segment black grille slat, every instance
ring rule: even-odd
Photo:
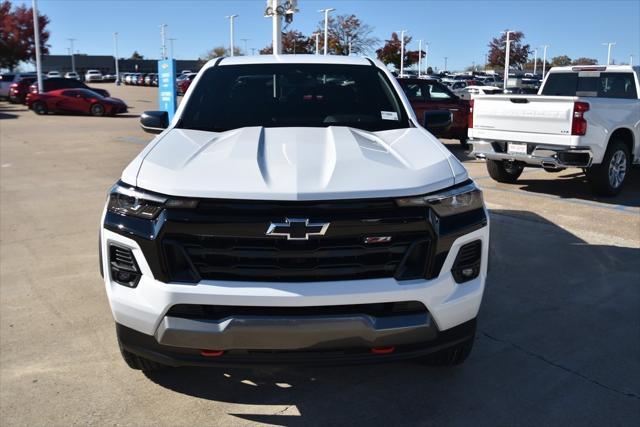
[[[172,306],[165,315],[167,316],[194,319],[218,320],[235,316],[273,316],[277,317],[288,316],[325,316],[336,315],[365,314],[376,317],[381,317],[410,314],[427,313],[427,310],[423,303],[416,301],[403,301],[399,302],[390,302],[363,304],[301,307],[287,307],[279,306],[275,307],[263,306],[229,306],[215,305],[181,304]]]
[[[415,237],[411,236],[397,236],[397,243],[366,246],[360,236],[349,239],[326,239],[322,238],[301,242],[292,242],[282,239],[269,238],[257,239],[233,239],[212,237],[177,235],[167,239],[166,243],[180,245],[197,271],[203,279],[234,280],[303,281],[392,277],[400,264]]]

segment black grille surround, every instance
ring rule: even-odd
[[[162,248],[171,281],[225,280],[254,281],[298,282],[349,280],[395,277],[400,280],[416,279],[424,276],[428,265],[430,244],[434,235],[427,221],[425,209],[406,209],[397,207],[392,200],[369,201],[307,202],[233,202],[227,205],[219,202],[204,202],[190,215],[189,223],[183,222],[169,211],[170,220],[165,225],[166,230],[162,237]],[[307,240],[290,240],[282,236],[270,236],[266,234],[271,223],[282,223],[291,217],[308,219],[312,223],[330,223],[326,233],[321,236],[309,236]],[[392,237],[390,242],[366,243],[365,237]]]
[[[487,220],[483,209],[445,218],[439,218],[427,207],[398,207],[393,199],[367,199],[324,201],[266,201],[201,199],[197,209],[166,208],[155,220],[144,220],[107,212],[104,228],[133,239],[139,244],[156,279],[163,282],[196,283],[201,280],[222,280],[280,282],[304,282],[388,278],[392,277],[398,280],[429,279],[438,276],[449,249],[456,238],[487,225]],[[288,218],[307,218],[312,222],[330,222],[325,236],[309,236],[308,240],[295,241],[265,234],[271,222],[283,222]],[[364,244],[364,237],[391,236],[390,242]]]

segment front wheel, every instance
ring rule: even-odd
[[[435,353],[424,356],[418,359],[418,363],[429,366],[452,366],[459,365],[465,362],[472,350],[475,337],[472,337],[452,347],[441,350]]]
[[[523,171],[524,167],[518,164],[495,160],[488,159],[486,162],[488,172],[492,179],[498,182],[505,183],[515,183]]]
[[[43,115],[47,113],[47,108],[43,101],[36,101],[32,106],[33,111],[37,114],[39,115]]]
[[[104,107],[100,104],[94,104],[93,106],[92,104],[90,111],[92,116],[103,116],[105,111]]]
[[[149,359],[144,358],[128,351],[123,347],[119,334],[118,327],[117,330],[117,339],[120,352],[123,359],[130,368],[136,370],[140,370],[144,372],[151,372],[164,370],[170,367],[169,366],[159,363]]]
[[[614,196],[620,192],[626,179],[631,162],[629,149],[621,140],[615,140],[610,142],[601,164],[594,165],[586,170],[587,179],[592,190],[596,194],[606,196]]]

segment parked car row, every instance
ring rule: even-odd
[[[147,86],[158,86],[158,73],[126,73],[122,75],[121,81],[126,85]]]

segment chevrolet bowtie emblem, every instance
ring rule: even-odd
[[[330,224],[331,223],[310,223],[309,219],[291,218],[286,218],[284,223],[276,223],[272,222],[267,230],[266,235],[271,236],[276,236],[287,237],[287,240],[308,240],[310,236],[321,236],[325,234]]]

